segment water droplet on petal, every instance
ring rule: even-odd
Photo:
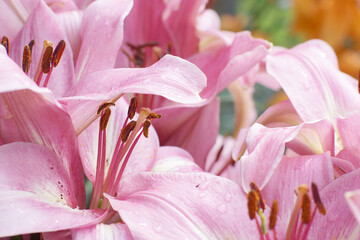
[[[217,210],[221,213],[225,213],[227,209],[226,205],[224,204],[220,204],[222,205],[217,206]]]
[[[160,225],[156,227],[155,230],[155,231],[159,233],[160,232],[162,231],[162,225],[161,227]]]
[[[225,201],[230,202],[232,198],[232,195],[230,193],[226,193],[224,197],[225,199]]]
[[[206,195],[206,193],[204,192],[201,193],[197,196],[200,198],[204,198]]]

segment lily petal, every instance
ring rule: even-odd
[[[100,223],[102,224],[97,224],[89,227],[72,230],[72,234],[71,235],[72,239],[77,240],[87,239],[92,240],[103,240],[101,239],[114,240],[118,239],[127,240],[133,240],[133,238],[128,228],[125,224],[118,223],[112,224],[104,224]]]
[[[251,223],[246,211],[242,211],[246,206],[246,199],[245,195],[235,183],[229,180],[204,173],[141,173],[128,178],[123,183],[120,191],[121,195],[117,198],[106,196],[109,200],[112,206],[120,215],[129,228],[131,233],[135,239],[173,239],[175,235],[179,239],[224,239],[228,238],[239,239],[249,239],[257,233],[256,227],[243,231],[244,228],[250,226]]]

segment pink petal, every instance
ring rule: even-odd
[[[79,210],[70,179],[66,168],[58,157],[50,150],[38,144],[17,142],[0,146],[0,203],[2,215],[0,236],[8,236],[34,232],[53,231],[92,224],[101,221],[104,216],[104,210]]]
[[[0,132],[3,143],[18,141],[22,141],[38,143],[54,150],[63,162],[66,167],[72,183],[73,192],[75,192],[80,206],[85,205],[85,196],[81,162],[78,156],[76,138],[70,117],[67,115],[48,89],[40,88],[19,69],[14,62],[9,59],[3,51],[0,52],[0,95],[2,99],[0,106],[0,111],[2,115]]]
[[[186,151],[181,148],[168,146],[163,146],[165,147],[160,147],[157,155],[155,164],[150,171],[157,172],[178,172],[182,173],[187,172],[198,172],[196,171],[202,172],[203,170],[195,164],[193,159],[191,155]]]
[[[76,77],[76,83],[84,76],[95,71],[110,69],[114,67],[117,54],[123,39],[123,23],[124,19],[129,12],[132,6],[132,1],[130,0],[122,1],[120,5],[117,0],[107,0],[103,1],[98,1],[91,4],[84,13],[81,29],[81,34],[82,42],[80,51],[77,60],[75,69]]]
[[[66,44],[69,45],[65,33],[56,16],[46,4],[41,1],[36,7],[36,9],[31,13],[24,26],[10,47],[10,55],[19,66],[22,66],[23,48],[33,39],[36,41],[32,53],[32,61],[30,67],[29,74],[30,78],[34,80],[36,69],[42,60],[41,55],[43,47],[43,41],[48,40],[52,42],[54,49],[60,40],[65,40]],[[57,97],[69,95],[69,91],[74,85],[74,66],[72,53],[70,47],[65,47],[65,49],[59,64],[52,72],[48,87],[52,90]],[[44,81],[45,77],[44,75],[42,81]]]
[[[84,240],[82,239],[93,240],[91,239],[98,240],[102,239],[111,240],[121,239],[124,240],[132,240],[133,238],[128,228],[125,224],[118,223],[110,224],[101,224],[103,223],[91,226],[84,228],[76,229],[72,230],[71,235],[72,239],[77,240]]]
[[[166,107],[161,109],[157,109],[156,112],[162,114],[162,118],[158,121],[154,123],[155,128],[160,136],[161,145],[169,145],[182,147],[192,155],[195,161],[201,168],[205,168],[205,160],[209,150],[210,150],[216,140],[220,123],[218,118],[220,105],[219,99],[215,98],[208,104],[200,108],[190,108],[185,106],[173,107]]]
[[[313,40],[300,45],[292,49],[268,56],[267,63],[267,70],[281,85],[290,99],[298,113],[304,121],[311,121],[326,118],[332,121],[336,115],[346,116],[351,112],[360,108],[360,97],[357,91],[355,80],[339,71],[336,63],[335,54],[327,44],[319,40]]]
[[[351,210],[354,215],[354,216],[358,222],[359,225],[360,223],[360,190],[356,190],[351,192],[346,192],[345,194],[345,198]]]
[[[286,231],[282,231],[278,229],[286,229],[294,204],[296,197],[294,192],[300,184],[308,184],[309,187],[314,181],[320,190],[333,181],[334,174],[330,157],[328,152],[323,154],[288,158],[284,156],[269,181],[262,190],[262,194],[267,203],[271,205],[274,200],[278,200],[279,206],[279,210],[278,215],[282,220],[280,224],[277,224],[277,227],[280,239],[284,238]]]
[[[142,173],[128,178],[122,183],[121,194],[118,199],[106,196],[110,201],[113,208],[118,211],[121,217],[128,226],[132,235],[136,239],[170,239],[175,236],[182,239],[224,239],[228,238],[241,239],[249,239],[258,233],[255,224],[251,223],[246,210],[245,212],[247,201],[245,195],[236,184],[228,180],[205,173]]]
[[[360,157],[359,159],[360,153],[359,146],[360,142],[359,135],[358,131],[360,127],[360,115],[357,113],[351,115],[345,119],[341,118],[336,118],[336,124],[338,128],[340,138],[344,148],[337,156],[338,157],[351,162],[355,168],[360,168]]]
[[[309,239],[329,239],[333,238],[338,239],[359,239],[360,235],[358,229],[358,223],[347,203],[344,196],[346,192],[356,190],[360,188],[360,170],[357,170],[339,177],[320,192],[320,196],[326,209],[326,215],[324,216],[318,213],[316,215],[308,236]]]
[[[32,10],[35,8],[39,0],[13,0],[9,1],[0,1],[0,30],[1,34],[7,36],[10,41],[10,46],[15,37],[21,29]]]

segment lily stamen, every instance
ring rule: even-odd
[[[28,75],[30,67],[31,59],[31,53],[30,48],[27,44],[24,48],[23,55],[22,68],[25,74]]]
[[[6,50],[8,56],[9,54],[9,39],[5,36],[3,36],[0,44],[4,46]]]

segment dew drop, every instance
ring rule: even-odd
[[[225,213],[227,209],[226,205],[224,204],[220,204],[222,205],[217,206],[217,210],[221,213]]]
[[[160,225],[156,227],[155,230],[155,231],[159,233],[160,232],[162,231],[162,225],[161,227]]]
[[[204,198],[206,195],[206,193],[204,192],[201,193],[197,196],[200,198]]]
[[[232,198],[232,195],[230,193],[226,193],[224,197],[225,201],[230,202]]]

